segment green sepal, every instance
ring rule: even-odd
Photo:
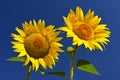
[[[100,76],[100,74],[95,68],[89,61],[83,59],[79,59],[76,65],[76,68],[81,70],[87,72]]]
[[[40,73],[42,74],[46,74],[45,70],[44,70],[41,68],[39,68]]]
[[[26,58],[24,57],[12,57],[5,60],[16,62],[25,62]]]
[[[54,59],[55,62],[58,62],[60,60],[58,59]]]

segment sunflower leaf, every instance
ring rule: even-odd
[[[25,62],[25,57],[12,57],[5,60],[12,61],[21,62]]]
[[[65,78],[65,72],[46,72],[44,69],[40,68],[39,67],[39,72],[40,70],[41,74],[48,74],[53,75],[60,76],[64,78]]]
[[[65,72],[46,72],[46,74],[57,75],[55,76],[60,76],[64,78],[65,78],[65,74],[66,76]]]
[[[100,74],[90,62],[86,60],[80,59],[79,59],[76,65],[76,68],[81,70],[87,72],[100,76]]]

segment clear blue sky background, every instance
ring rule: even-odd
[[[101,23],[106,23],[110,29],[111,33],[111,37],[109,38],[111,42],[107,45],[103,52],[102,52],[98,50],[91,52],[83,47],[79,48],[75,60],[75,64],[78,58],[86,59],[93,63],[94,65],[101,74],[103,76],[98,76],[87,73],[79,70],[75,70],[74,80],[120,80],[120,46],[119,48],[120,42],[120,15],[120,1],[118,0],[0,0],[0,80],[25,80],[26,76],[26,69],[22,64],[24,63],[12,62],[7,61],[4,59],[11,57],[17,56],[17,53],[14,53],[10,43],[12,40],[10,33],[14,32],[15,34],[15,26],[19,26],[20,29],[21,27],[22,22],[31,20],[36,19],[34,20],[45,19],[46,23],[46,25],[53,24],[57,27],[64,25],[63,21],[62,16],[66,16],[70,9],[74,9],[75,11],[76,6],[80,6],[86,14],[86,12],[90,9],[94,10],[96,15],[98,15],[103,18]],[[59,61],[56,65],[53,70],[48,69],[48,71],[66,71],[67,73],[67,78],[68,76],[69,68],[70,56],[62,53],[60,53]],[[31,75],[31,80],[63,80],[63,78],[51,75],[43,75],[38,72],[33,72]],[[71,41],[65,39],[60,42],[65,44],[63,49],[66,50],[66,46],[70,46]],[[61,34],[62,37],[65,34]]]

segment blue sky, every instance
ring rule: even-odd
[[[10,44],[11,40],[12,42],[11,33],[16,33],[15,28],[17,25],[20,29],[21,27],[22,22],[31,20],[36,19],[34,20],[44,19],[46,23],[46,25],[48,25],[52,24],[56,26],[56,28],[61,26],[64,25],[63,19],[62,16],[66,16],[70,9],[71,9],[75,10],[76,6],[80,6],[83,10],[86,13],[89,9],[94,10],[96,15],[98,15],[103,18],[102,19],[101,23],[106,23],[108,28],[110,28],[111,33],[111,37],[109,38],[111,42],[107,45],[103,52],[99,51],[100,50],[93,51],[91,52],[83,47],[79,48],[75,59],[75,63],[80,58],[88,60],[93,63],[96,68],[101,74],[103,76],[98,76],[78,70],[75,70],[74,80],[120,80],[120,52],[119,46],[120,44],[120,37],[119,39],[120,29],[120,11],[119,9],[120,5],[120,1],[118,0],[0,0],[0,50],[0,80],[25,80],[26,76],[26,69],[22,64],[24,63],[15,62],[11,62],[4,60],[10,57],[14,57],[17,56],[17,53],[14,53],[12,47],[11,49],[12,45]],[[68,75],[69,70],[70,56],[63,53],[60,53],[59,60],[53,70],[48,69],[48,71],[66,71],[67,73],[67,77],[69,77],[69,73]],[[33,72],[31,75],[31,80],[63,80],[63,78],[57,76],[49,75],[43,75],[38,72]],[[60,42],[64,44],[64,48],[63,48],[65,51],[67,46],[70,46],[71,42],[71,41],[65,38]],[[60,35],[65,37],[63,33]]]

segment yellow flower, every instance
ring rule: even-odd
[[[57,37],[59,34],[59,32],[56,32],[55,28],[54,30],[54,26],[50,25],[46,27],[45,26],[45,22],[40,20],[37,23],[34,19],[33,22],[31,21],[28,23],[26,22],[22,24],[23,28],[23,30],[18,28],[19,27],[16,27],[16,31],[20,34],[15,34],[13,33],[11,34],[13,38],[15,41],[12,42],[13,46],[14,50],[15,49],[14,51],[19,53],[18,57],[26,56],[26,60],[24,64],[25,65],[27,65],[30,61],[32,64],[32,68],[36,70],[38,70],[38,69],[40,65],[44,68],[46,69],[47,67],[52,68],[53,65],[55,65],[55,59],[58,59],[59,54],[57,53],[59,52],[63,52],[63,51],[60,47],[64,46],[57,41],[59,41],[63,38],[59,37]]]
[[[67,25],[60,28],[59,29],[63,31],[67,32],[67,37],[71,37],[73,40],[73,45],[76,45],[81,46],[83,43],[85,46],[85,47],[90,49],[90,51],[91,51],[97,48],[101,50],[102,52],[103,50],[102,46],[104,46],[104,44],[108,44],[106,43],[110,41],[106,38],[110,37],[110,32],[108,28],[107,29],[106,24],[100,24],[101,18],[97,17],[99,16],[94,16],[94,11],[89,10],[84,17],[84,14],[81,8],[80,7],[76,7],[76,14],[73,10],[69,10],[71,11],[69,12],[67,17],[63,17],[64,19],[64,21],[66,24]]]

